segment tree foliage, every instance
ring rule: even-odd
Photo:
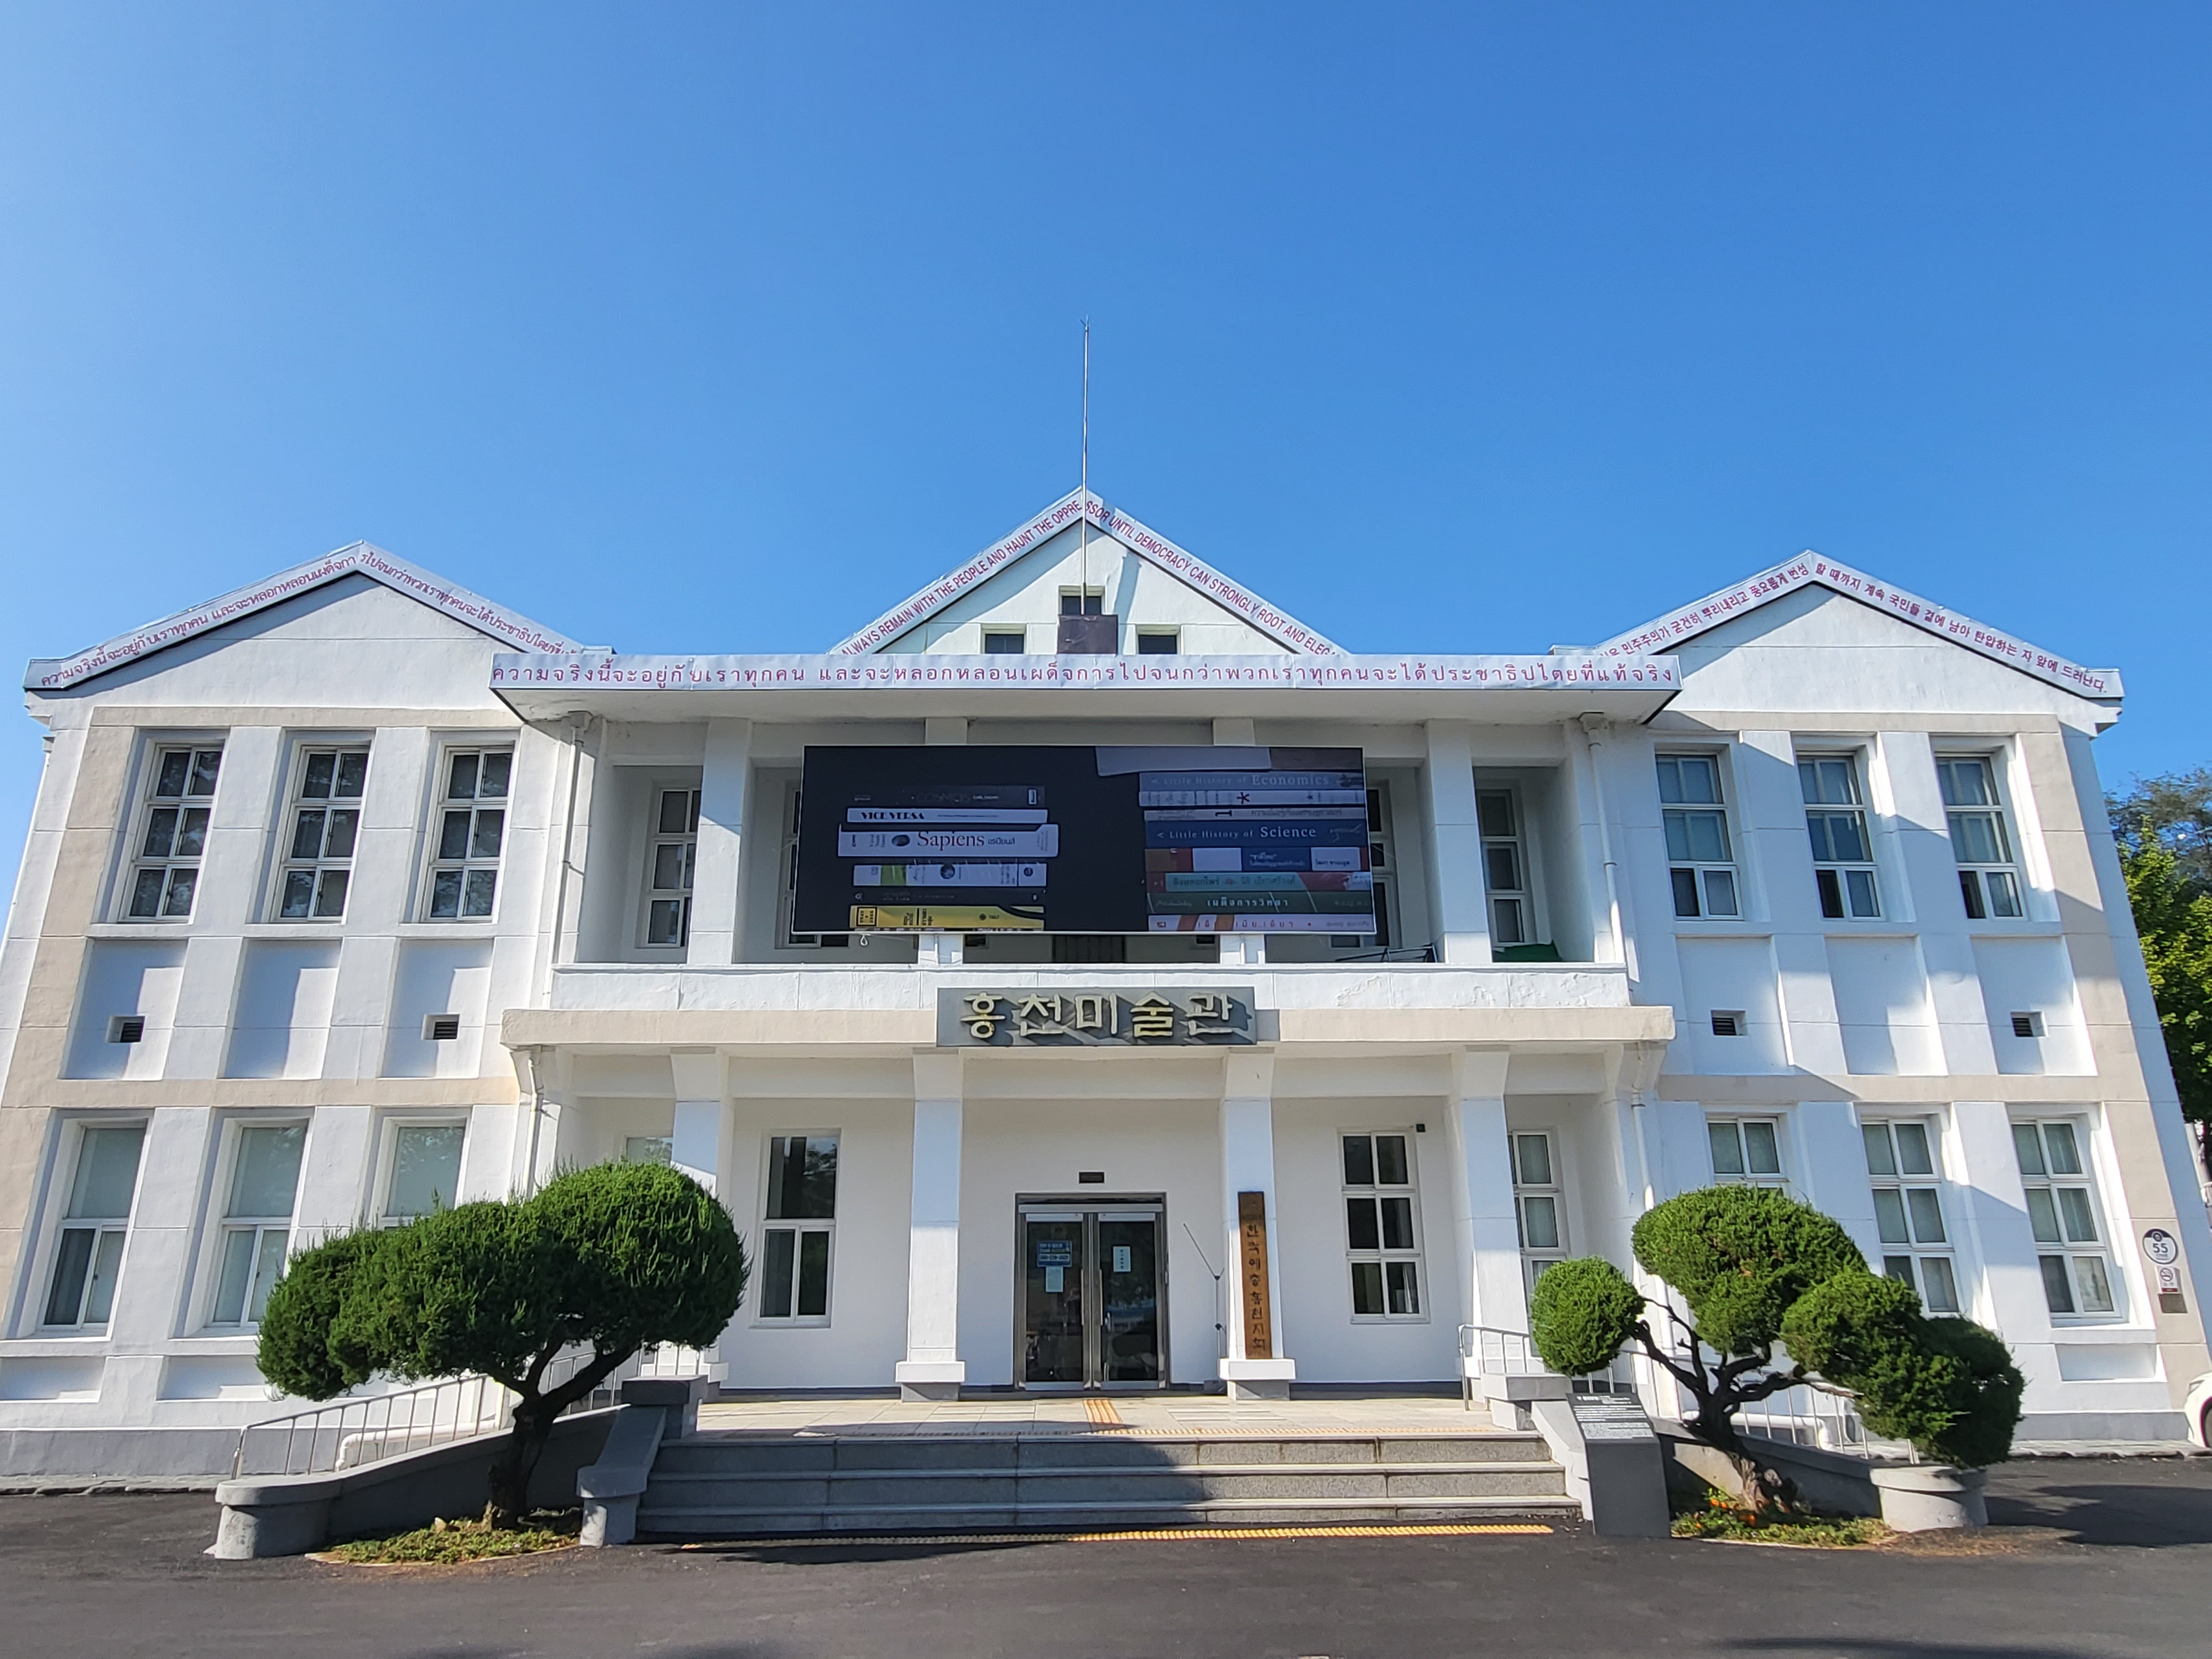
[[[744,1245],[720,1205],[690,1177],[665,1165],[605,1165],[562,1174],[531,1198],[469,1203],[392,1230],[345,1235],[296,1256],[272,1293],[260,1330],[260,1366],[272,1382],[309,1398],[327,1398],[379,1371],[407,1381],[482,1372],[517,1395],[509,1451],[494,1471],[488,1519],[513,1525],[526,1510],[529,1476],[559,1412],[592,1390],[642,1345],[665,1342],[703,1347],[714,1340],[740,1304],[750,1269]],[[545,1376],[556,1355],[580,1346],[591,1356],[574,1374],[549,1385]]]
[[[1735,1426],[1741,1407],[1799,1383],[1850,1393],[1874,1433],[1911,1441],[1927,1457],[1976,1468],[2002,1459],[2008,1450],[2025,1383],[2000,1338],[1961,1319],[1928,1319],[1910,1285],[1873,1274],[1846,1231],[1832,1218],[1772,1189],[1731,1186],[1692,1191],[1656,1206],[1637,1223],[1631,1241],[1638,1262],[1672,1287],[1688,1312],[1647,1301],[1618,1267],[1597,1256],[1562,1262],[1539,1278],[1531,1303],[1531,1338],[1547,1366],[1570,1376],[1598,1370],[1632,1345],[1674,1377],[1696,1406],[1684,1427],[1735,1463],[1746,1500],[1759,1507],[1788,1501],[1787,1484],[1760,1462]],[[1653,1309],[1670,1328],[1665,1340],[1654,1328]]]
[[[2212,892],[2212,769],[2200,768],[2194,771],[2135,778],[2125,794],[2108,794],[2106,804],[2109,821],[2124,860],[2155,848],[2172,854],[2182,881],[2191,894]]]
[[[2198,883],[2172,851],[2155,843],[2122,854],[2130,903],[2164,1035],[2168,1058],[2185,1115],[2199,1126],[2200,1145],[2212,1150],[2212,889]]]

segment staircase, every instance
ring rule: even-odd
[[[1121,1435],[791,1436],[709,1432],[664,1443],[638,1510],[638,1531],[664,1537],[1207,1525],[1261,1526],[1481,1521],[1509,1516],[1579,1517],[1580,1511],[1540,1436],[1513,1433],[1167,1437]]]

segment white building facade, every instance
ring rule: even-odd
[[[974,1390],[1455,1382],[1475,1330],[1526,1331],[1528,1286],[1548,1261],[1594,1252],[1627,1264],[1629,1227],[1655,1201],[1721,1180],[1781,1186],[1842,1219],[1876,1266],[2005,1335],[2030,1378],[2023,1437],[2178,1438],[2183,1390],[2205,1369],[2212,1237],[2104,817],[2091,743],[2118,716],[2120,684],[1810,553],[1600,647],[1504,656],[1354,655],[1094,495],[1070,496],[825,654],[661,659],[585,647],[363,544],[72,658],[33,663],[26,684],[48,756],[0,963],[0,1473],[191,1473],[222,1468],[241,1425],[283,1413],[254,1370],[254,1317],[288,1251],[336,1231],[527,1190],[562,1166],[666,1158],[716,1192],[753,1249],[753,1287],[705,1363],[728,1389]],[[1262,916],[1115,933],[1004,931],[911,908],[829,932],[798,902],[802,775],[811,751],[1055,746],[1133,751],[1232,773],[1316,750],[1360,751],[1362,932],[1281,931]]]

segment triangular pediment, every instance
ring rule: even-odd
[[[2117,669],[2087,667],[1810,550],[1617,636],[1595,648],[1603,656],[1631,656],[1669,653],[1711,631],[1739,620],[1792,593],[1822,588],[1857,602],[1887,617],[2085,699],[2115,702],[2124,695]]]
[[[1045,574],[1042,567],[1064,560],[1087,524],[1088,556],[1100,560],[1080,580],[1107,588],[1113,604],[1112,563],[1116,560],[1175,595],[1173,603],[1146,594],[1124,624],[1183,625],[1220,636],[1219,654],[1264,651],[1329,656],[1343,654],[1334,642],[1164,537],[1090,494],[1072,492],[970,559],[922,588],[835,647],[832,654],[854,655],[912,648],[933,629],[957,624],[972,631],[1003,610],[1017,619],[1040,607],[1016,599]],[[1122,591],[1145,592],[1139,583],[1124,580]]]
[[[26,673],[26,690],[52,692],[72,687],[352,576],[367,578],[515,650],[537,653],[573,653],[580,648],[574,642],[514,611],[365,542],[358,542],[318,560],[284,571],[63,659],[33,659]]]

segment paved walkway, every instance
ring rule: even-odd
[[[1158,1437],[1320,1435],[1374,1433],[1468,1435],[1498,1433],[1485,1409],[1466,1410],[1457,1397],[1386,1395],[1303,1399],[1287,1401],[1232,1401],[1216,1394],[1146,1393],[1142,1394],[1013,1395],[944,1402],[907,1402],[888,1396],[741,1396],[702,1406],[698,1425],[702,1431],[776,1433],[793,1435],[976,1436],[993,1437],[1122,1432]]]

